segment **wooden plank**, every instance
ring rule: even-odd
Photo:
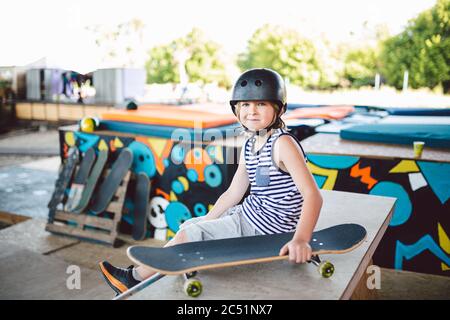
[[[80,229],[63,225],[53,224],[47,224],[46,230],[56,233],[72,236],[101,241],[106,243],[113,244],[115,240],[115,238],[108,234],[93,231],[89,230],[80,230]]]
[[[13,225],[27,220],[31,218],[29,217],[28,217],[11,213],[2,211],[0,211],[0,222],[2,222],[9,225]]]
[[[46,120],[49,121],[58,121],[59,119],[59,105],[54,103],[47,103],[46,106]]]
[[[85,214],[75,214],[68,212],[61,211],[57,211],[55,215],[55,219],[59,220],[68,221],[75,221],[78,225],[87,226],[91,226],[109,230],[113,228],[113,222],[111,219],[94,216],[92,216]]]
[[[46,104],[44,103],[33,103],[31,104],[32,114],[32,118],[35,120],[46,120]]]
[[[102,113],[107,112],[111,109],[109,107],[101,106],[85,106],[85,116],[93,117],[97,117],[100,118],[102,114]]]
[[[123,204],[118,201],[117,202],[115,201],[116,202],[111,202],[108,206],[105,211],[109,212],[113,212],[116,213],[122,210]]]
[[[354,289],[350,298],[352,300],[376,300],[378,296],[377,291],[376,289],[369,289],[367,286],[367,281],[369,277],[369,275],[365,272],[364,272],[358,284]],[[369,266],[373,265],[373,261],[370,261]]]
[[[84,116],[84,106],[82,105],[72,105],[60,104],[59,107],[59,119],[62,120],[77,120],[77,121],[83,118]]]
[[[17,103],[16,106],[16,117],[19,119],[24,119],[28,120],[32,119],[31,103]]]
[[[350,299],[355,291],[358,287],[359,282],[363,279],[366,274],[366,270],[371,264],[373,260],[372,259],[373,255],[388,227],[392,217],[394,210],[394,206],[392,208],[378,231],[374,237],[371,244],[358,267],[356,271],[344,292],[341,299]]]

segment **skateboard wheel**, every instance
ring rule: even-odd
[[[322,261],[324,262],[321,262],[318,268],[318,270],[322,277],[327,278],[331,277],[333,274],[335,269],[333,264],[331,262],[327,261]]]
[[[191,297],[198,297],[202,292],[202,286],[201,282],[197,279],[193,278],[186,280],[184,284],[184,290],[185,294]]]

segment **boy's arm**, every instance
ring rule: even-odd
[[[246,191],[249,185],[249,180],[245,165],[244,152],[243,147],[242,149],[237,170],[229,187],[219,198],[216,202],[213,208],[208,213],[204,218],[206,220],[210,220],[215,219],[219,217],[227,210],[240,202]]]
[[[295,233],[292,242],[292,250],[283,247],[282,253],[289,251],[290,260],[294,260],[297,262],[305,262],[311,258],[311,249],[309,245],[313,232],[319,216],[323,201],[322,197],[315,181],[306,164],[303,153],[298,145],[292,137],[286,135],[280,137],[275,147],[275,152],[278,152],[280,162],[282,162],[288,171],[304,199],[302,209],[302,213]],[[296,252],[291,252],[293,250]]]

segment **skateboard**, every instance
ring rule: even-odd
[[[66,204],[66,211],[72,211],[77,205],[80,200],[83,190],[85,186],[96,157],[95,151],[93,148],[89,148],[84,155],[81,161],[80,167],[75,175],[74,179],[71,185],[70,190]]]
[[[104,212],[109,204],[123,179],[131,167],[133,160],[133,155],[130,149],[124,148],[120,153],[113,165],[109,173],[100,186],[97,192],[97,196],[89,209],[92,213],[97,214]]]
[[[274,261],[277,260],[288,259],[288,256],[279,256],[280,249],[293,238],[294,232],[286,233],[204,241],[186,243],[164,248],[156,248],[141,246],[135,246],[129,247],[127,253],[130,259],[137,264],[146,266],[157,271],[156,275],[138,284],[136,290],[131,289],[116,298],[122,298],[130,295],[159,279],[158,276],[184,274],[186,279],[184,286],[184,292],[189,296],[195,297],[201,294],[202,284],[195,276],[196,272],[202,270]],[[319,254],[342,254],[354,250],[365,240],[367,232],[360,224],[341,224],[314,232],[310,243],[313,255],[311,262],[317,266],[320,274],[325,278],[331,277],[334,272],[334,265],[328,261],[320,261]]]
[[[79,153],[77,147],[71,147],[68,152],[68,156],[65,162],[60,169],[58,177],[55,183],[55,188],[51,198],[47,206],[49,209],[48,223],[53,223],[54,218],[57,206],[64,200],[65,191],[71,180],[75,170],[75,168],[79,159]]]
[[[144,172],[140,172],[137,176],[135,195],[135,205],[133,214],[134,216],[133,225],[132,236],[134,240],[142,240],[145,238],[147,230],[147,215],[149,203],[150,185],[150,181],[148,177]]]
[[[86,182],[85,186],[82,191],[81,197],[75,208],[71,211],[78,214],[84,211],[88,205],[91,199],[93,193],[101,175],[104,169],[108,159],[108,150],[101,150],[98,154],[97,159]]]

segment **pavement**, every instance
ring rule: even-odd
[[[165,243],[154,239],[137,242],[127,235],[120,235],[123,245],[116,248],[104,245],[81,241],[75,238],[54,235],[46,231],[47,204],[52,193],[60,163],[58,152],[59,139],[57,130],[25,132],[0,136],[0,219],[7,214],[11,214],[9,221],[18,222],[0,230],[0,299],[112,299],[114,294],[102,278],[98,268],[98,263],[105,259],[117,266],[128,267],[131,263],[126,254],[127,247],[133,244],[161,246]],[[375,297],[379,299],[450,299],[450,277],[444,277],[386,269],[381,269],[381,286]],[[20,220],[13,217],[20,215]]]
[[[32,131],[22,130],[16,132],[18,133],[11,132],[0,136],[0,155],[12,155],[35,156],[55,156],[59,155],[59,138],[58,131],[54,129],[45,129],[45,127],[41,127],[41,129]]]
[[[57,176],[60,164],[59,152],[58,148],[59,144],[59,139],[58,130],[46,130],[30,131],[22,130],[15,133],[13,132],[0,136],[0,211],[5,212],[13,213],[25,216],[45,219],[48,213],[47,204],[51,197]]]

